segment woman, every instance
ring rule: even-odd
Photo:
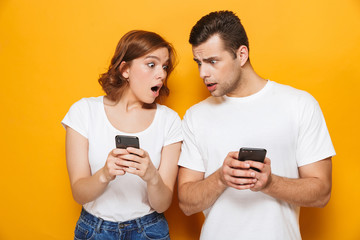
[[[83,206],[82,212],[75,229],[75,239],[121,239],[147,239],[169,239],[169,232],[167,222],[162,213],[170,206],[177,172],[177,162],[179,157],[182,138],[181,133],[181,122],[179,116],[172,110],[155,102],[160,97],[168,95],[167,79],[174,67],[174,51],[171,45],[155,33],[143,31],[131,31],[124,35],[119,42],[109,68],[107,72],[101,75],[99,82],[107,96],[81,99],[72,106],[62,122],[66,130],[66,157],[71,186],[74,199]],[[140,143],[140,149],[129,147],[125,149],[115,148],[115,135],[123,135],[138,136]]]

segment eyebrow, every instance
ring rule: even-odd
[[[216,56],[211,56],[213,57],[210,57],[202,59],[203,62],[210,62],[211,60],[215,60],[220,59]],[[192,59],[196,62],[201,62],[199,59],[195,58]]]
[[[145,59],[150,58],[154,58],[158,60],[160,60],[160,58],[156,56],[150,55],[148,56],[146,56]]]
[[[160,62],[161,61],[159,57],[151,55],[147,56],[144,58],[146,59],[152,58],[158,60]],[[169,59],[165,59],[167,60],[164,62],[168,63],[169,61]]]

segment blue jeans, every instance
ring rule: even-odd
[[[145,239],[147,240],[151,239],[162,240],[170,240],[168,224],[163,214],[155,212],[136,219],[123,222],[118,222],[106,221],[93,215],[82,209],[80,217],[76,225],[75,232],[75,240],[112,240],[112,239],[121,240]]]

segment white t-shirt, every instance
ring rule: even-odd
[[[181,121],[177,113],[165,106],[157,104],[157,109],[153,121],[149,127],[142,132],[134,133],[124,133],[115,128],[109,121],[106,115],[103,102],[103,96],[95,98],[84,98],[72,105],[69,111],[63,119],[62,124],[70,127],[88,139],[89,145],[89,150],[88,154],[92,175],[103,167],[110,151],[115,148],[115,135],[124,135],[137,136],[139,139],[140,147],[149,153],[150,158],[157,169],[161,159],[161,152],[163,147],[177,142],[182,141]],[[141,217],[154,211],[149,205],[146,187],[146,183],[138,176],[131,174],[126,174],[122,176],[117,176],[115,180],[111,181],[103,194],[93,201],[82,205],[87,211],[96,216],[111,221],[125,221]]]
[[[291,87],[268,81],[264,88],[251,96],[239,98],[224,97],[210,97],[192,107],[187,111],[182,123],[184,138],[179,165],[194,170],[205,173],[205,178],[220,168],[228,152],[237,151],[242,147],[254,147],[267,149],[267,156],[271,161],[272,174],[290,178],[298,178],[298,167],[318,161],[336,155],[320,107],[314,98],[309,94]],[[205,219],[201,234],[201,239],[209,240],[228,239],[257,239],[278,240],[301,239],[298,222],[300,208],[273,198],[260,192],[253,192],[249,190],[238,190],[228,187],[212,206],[204,211]]]

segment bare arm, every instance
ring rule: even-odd
[[[151,181],[147,183],[148,196],[150,204],[153,208],[159,212],[163,212],[168,209],[171,205],[174,187],[178,171],[178,165],[177,165],[179,158],[181,146],[180,142],[163,147],[162,154],[161,158],[162,160],[158,170],[158,177]]]
[[[109,154],[106,165],[101,169],[91,176],[91,172],[88,157],[88,140],[83,136],[71,128],[66,126],[66,161],[74,200],[80,204],[83,204],[94,200],[104,192],[109,182],[114,179],[116,175],[122,175],[125,173],[122,168],[116,165],[116,151],[121,150],[114,150]]]
[[[331,157],[320,161],[300,167],[299,168],[299,178],[295,179],[285,178],[271,174],[270,161],[267,159],[263,165],[253,162],[248,162],[255,167],[261,167],[261,173],[255,173],[258,180],[254,187],[250,189],[254,191],[260,191],[277,199],[282,200],[294,205],[305,207],[323,207],[328,203],[331,194],[332,180],[332,166]]]
[[[137,154],[139,156],[133,155],[124,156],[124,162],[121,163],[125,166],[128,166],[133,168],[128,168],[124,171],[140,176],[147,184],[148,200],[153,209],[160,213],[168,209],[172,201],[173,191],[178,169],[177,163],[179,158],[181,146],[181,141],[164,147],[161,154],[161,161],[158,171],[152,163],[146,151],[140,149],[128,148],[129,152]]]
[[[220,168],[207,178],[204,178],[204,173],[181,167],[179,171],[178,184],[179,204],[181,209],[187,216],[204,210],[212,206],[219,196],[224,192],[227,187],[237,187],[237,189],[248,189],[254,185],[255,179],[251,177],[251,172],[247,170],[251,165],[237,160],[238,152],[230,152],[225,159],[221,168]],[[244,176],[248,176],[248,179],[234,177],[240,173]]]
[[[181,167],[179,171],[178,190],[179,201],[179,205],[182,211],[188,216],[206,209],[213,205],[213,204],[221,194],[225,191],[226,187],[220,180],[220,169],[205,179],[204,178],[204,173]]]

